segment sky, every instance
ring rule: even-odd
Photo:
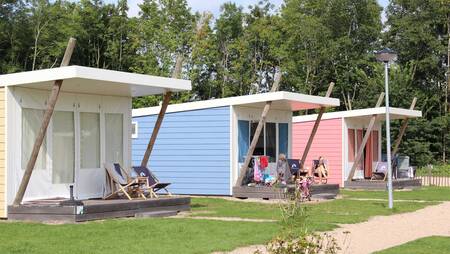
[[[256,4],[259,0],[187,0],[188,3],[193,11],[200,11],[198,12],[208,11],[212,13],[216,18],[220,12],[220,7],[223,3],[228,2],[234,2],[239,5],[246,7],[250,5]],[[128,0],[129,10],[129,16],[137,16],[140,10],[138,4],[142,3],[142,0]],[[283,1],[284,0],[271,0],[271,4],[272,2],[278,9]],[[381,6],[386,7],[388,3],[388,0],[377,0]],[[114,3],[118,1],[114,0],[105,0],[105,2],[110,2]],[[384,16],[383,19],[384,21]]]

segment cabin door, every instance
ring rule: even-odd
[[[52,177],[52,183],[55,195],[63,193],[61,196],[69,197],[70,189],[70,185],[74,185],[75,175],[75,126],[74,111],[55,111],[52,116],[51,135],[51,142],[49,142],[49,148],[51,149]]]
[[[360,146],[361,148],[363,137],[363,129],[358,129],[357,132],[357,147],[359,151]],[[358,163],[357,168],[357,170],[364,170],[364,163],[363,163],[365,159],[364,158],[364,151],[362,157],[358,162],[354,162],[357,163]]]

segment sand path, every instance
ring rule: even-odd
[[[388,216],[377,216],[372,218],[365,222],[354,224],[345,224],[334,230],[326,233],[328,233],[335,237],[342,249],[341,253],[362,254],[375,252],[399,245],[421,238],[431,236],[450,236],[450,202],[445,202],[440,204],[429,206],[413,212],[399,214]],[[239,248],[229,253],[238,254],[254,253],[258,249],[263,253],[267,253],[263,245],[257,245]]]
[[[328,233],[335,237],[342,249],[342,253],[355,253],[359,254],[370,253],[406,243],[417,239],[433,235],[450,236],[450,202],[445,202],[438,205],[429,206],[414,212],[393,215],[391,216],[377,216],[370,219],[366,222],[355,224],[346,224]]]

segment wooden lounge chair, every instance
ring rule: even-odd
[[[133,169],[138,176],[141,177],[146,177],[147,179],[147,189],[148,189],[150,193],[150,197],[154,197],[156,198],[159,196],[155,193],[161,190],[165,190],[168,195],[171,196],[171,194],[168,190],[167,187],[172,183],[163,183],[159,182],[158,178],[146,167],[138,166],[134,166]]]
[[[105,163],[104,167],[107,173],[107,178],[109,182],[111,189],[111,193],[102,199],[108,199],[118,195],[121,193],[126,196],[129,200],[133,200],[132,199],[131,195],[136,193],[143,198],[146,199],[142,185],[144,185],[141,178],[137,178],[129,180],[130,179],[127,174],[125,170],[117,163]]]

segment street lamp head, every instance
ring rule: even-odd
[[[375,53],[377,61],[388,63],[394,62],[397,60],[397,56],[396,52],[388,48],[386,48],[376,52]]]

